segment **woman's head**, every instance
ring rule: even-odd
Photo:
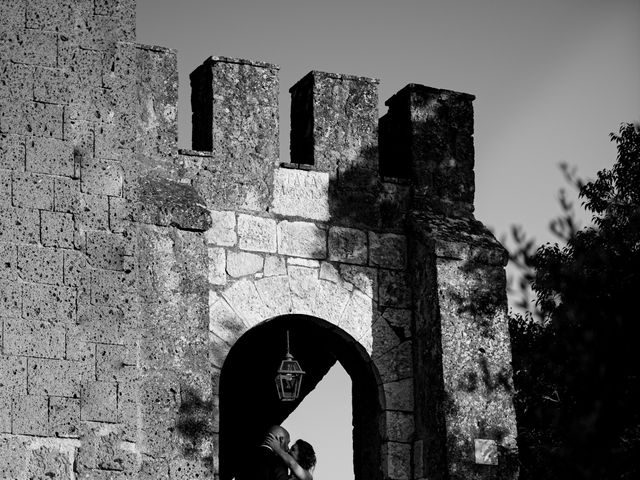
[[[313,468],[316,464],[316,457],[315,452],[312,446],[307,442],[299,438],[293,445],[290,450],[290,453],[302,468],[309,470]]]

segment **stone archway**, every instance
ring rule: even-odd
[[[381,445],[384,433],[384,395],[381,389],[378,372],[365,349],[345,331],[326,321],[307,315],[291,314],[277,317],[257,325],[245,333],[235,343],[225,360],[220,379],[220,479],[225,480],[231,479],[236,466],[241,462],[245,447],[258,443],[269,425],[283,422],[315,387],[336,361],[340,362],[352,379],[353,441],[355,479],[382,479]],[[285,330],[291,331],[292,346],[291,351],[306,371],[300,397],[296,402],[279,402],[274,383],[274,375],[285,352]]]

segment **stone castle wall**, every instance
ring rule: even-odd
[[[272,64],[212,56],[192,73],[193,150],[177,151],[177,66],[175,50],[136,44],[134,0],[0,1],[0,346],[0,474],[1,478],[124,479],[229,478],[233,470],[238,421],[248,438],[260,435],[265,424],[281,422],[295,407],[272,400],[271,364],[282,359],[282,349],[259,346],[288,328],[298,338],[296,355],[307,372],[303,396],[309,393],[335,361],[341,361],[353,379],[355,478],[413,480],[428,478],[516,478],[517,465],[505,289],[505,251],[473,215],[473,96],[410,84],[388,101],[389,112],[378,120],[377,80],[313,71],[292,87],[291,163],[279,159],[278,67]],[[255,350],[263,353],[258,365],[246,363]],[[256,374],[249,394],[241,378]],[[249,416],[258,403],[263,409],[260,417]],[[488,455],[478,459],[478,444]]]

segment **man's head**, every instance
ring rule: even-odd
[[[290,436],[288,431],[279,425],[275,425],[270,427],[267,433],[275,437],[280,443],[285,450],[287,450],[289,445],[290,440]]]

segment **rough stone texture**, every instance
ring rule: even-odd
[[[409,163],[408,167],[413,183],[414,203],[435,206],[449,212],[461,211],[467,213],[472,212],[475,187],[474,182],[473,111],[472,102],[476,97],[465,93],[436,89],[420,85],[410,84],[388,100],[391,129],[389,134],[392,147],[387,158],[402,158]],[[410,124],[414,128],[407,128]]]
[[[281,221],[278,225],[278,253],[285,255],[298,256],[298,257],[320,259],[326,258],[326,231],[318,227],[314,223]]]
[[[171,49],[135,44],[135,0],[0,1],[0,478],[229,480],[244,451],[236,446],[260,441],[267,424],[284,420],[299,403],[277,400],[272,377],[285,352],[284,331],[292,333],[292,351],[306,371],[301,398],[309,394],[337,360],[353,380],[353,433],[355,478],[389,480],[517,478],[517,466],[504,274],[506,251],[473,216],[473,115],[470,95],[416,85],[408,86],[388,101],[389,111],[378,123],[377,80],[313,71],[292,88],[292,164],[279,160],[278,67],[267,63],[213,56],[192,73],[193,150],[177,151],[177,54]],[[474,464],[476,440],[498,452],[488,468]]]
[[[291,88],[291,158],[293,163],[313,165],[316,170],[329,173],[329,213],[333,221],[346,226],[376,226],[380,223],[379,199],[377,122],[378,124],[378,80],[369,78],[312,71]]]
[[[229,252],[227,256],[226,270],[229,275],[233,277],[240,277],[257,273],[263,269],[264,260],[262,256],[246,252]]]
[[[250,250],[271,253],[275,253],[277,249],[276,236],[276,223],[274,220],[246,215],[238,215],[238,227],[239,247],[244,250]]]
[[[345,263],[351,263],[363,265],[367,263],[367,255],[368,251],[367,236],[365,232],[360,230],[342,227],[334,227],[329,230],[328,246],[329,250],[329,260],[337,261]]]
[[[406,267],[406,239],[403,235],[389,234],[378,234],[371,232],[369,236],[369,242],[371,251],[370,256],[370,264],[384,268],[403,269]]]
[[[234,212],[230,211],[211,211],[211,229],[207,230],[206,237],[208,243],[218,246],[233,246],[237,243],[236,224],[236,217]]]
[[[209,204],[224,209],[240,208],[255,211],[264,211],[272,204],[273,172],[279,155],[278,98],[279,82],[277,74],[279,67],[271,64],[221,57],[211,57],[191,74],[193,122],[193,149],[211,151],[211,157],[197,173],[195,181]]]
[[[208,255],[209,260],[208,269],[208,279],[210,284],[215,285],[224,285],[226,282],[226,254],[224,248],[208,248]]]
[[[330,220],[329,197],[329,174],[324,172],[300,170],[285,168],[275,169],[274,176],[273,199],[272,211],[277,214],[300,217],[313,220],[326,221]]]

